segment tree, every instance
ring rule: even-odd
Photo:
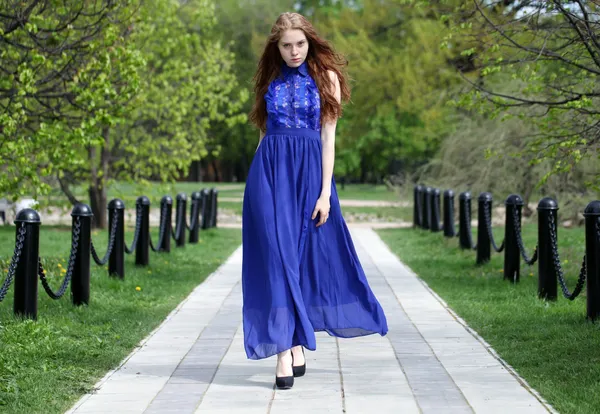
[[[91,149],[99,141],[101,126],[113,124],[122,114],[126,103],[135,95],[137,88],[137,70],[143,63],[138,53],[125,47],[124,40],[127,35],[129,20],[138,4],[131,0],[116,2],[109,0],[90,2],[47,0],[13,1],[7,0],[0,4],[0,54],[2,61],[0,69],[0,182],[0,194],[10,194],[13,199],[31,192],[35,195],[47,193],[50,187],[46,179],[54,175],[62,183],[64,169],[83,166],[86,161],[77,154],[82,149]]]
[[[42,178],[55,173],[63,191],[72,203],[80,201],[71,190],[73,185],[87,183],[91,207],[98,227],[106,226],[106,187],[115,179],[142,182],[147,179],[172,180],[188,169],[191,163],[219,149],[210,133],[214,124],[226,129],[246,119],[238,110],[247,98],[247,91],[239,88],[231,69],[232,55],[220,42],[215,27],[214,4],[208,0],[193,0],[182,3],[176,0],[148,0],[139,5],[106,1],[103,8],[74,3],[31,2],[31,8],[15,12],[14,19],[19,22],[28,21],[38,33],[65,31],[63,39],[44,52],[55,59],[48,67],[49,76],[39,71],[49,59],[31,57],[31,51],[15,44],[16,38],[32,43],[31,50],[44,43],[31,37],[24,22],[20,39],[14,35],[6,43],[17,50],[11,54],[19,77],[6,75],[7,79],[19,82],[25,92],[14,92],[4,102],[7,108],[16,108],[2,124],[6,139],[5,152],[18,147],[17,157],[12,157],[3,166],[4,190],[22,189],[16,195],[23,194],[31,188],[38,192],[47,191],[49,185]],[[21,96],[34,109],[19,112],[11,98]],[[37,89],[47,77],[56,78],[56,90]],[[71,41],[69,29],[82,37],[65,51],[65,45]],[[45,100],[48,93],[52,99],[64,99],[51,108]],[[22,112],[28,116],[17,129],[15,118]],[[85,22],[102,20],[104,25],[85,26]],[[19,187],[27,178],[36,186]],[[71,69],[73,58],[79,63]]]
[[[455,103],[464,107],[491,115],[514,116],[529,120],[538,130],[521,138],[527,141],[527,150],[536,155],[533,162],[551,159],[554,166],[541,181],[553,174],[568,171],[585,157],[599,154],[600,148],[600,89],[597,82],[600,72],[600,25],[597,2],[577,1],[511,1],[500,3],[473,0],[462,4],[444,18],[454,31],[445,43],[449,48],[459,49],[472,64],[463,70],[463,76],[472,89]]]
[[[376,1],[364,0],[359,7],[355,4],[344,8],[336,19],[331,21],[322,30],[349,59],[348,71],[353,81],[353,99],[340,123],[337,153],[340,162],[336,162],[336,174],[348,174],[357,176],[363,181],[368,178],[379,180],[393,172],[398,164],[410,170],[423,163],[434,154],[449,128],[451,109],[446,106],[448,96],[447,89],[459,80],[448,62],[454,56],[452,51],[441,51],[439,45],[443,38],[445,27],[430,9],[418,9],[399,0]]]

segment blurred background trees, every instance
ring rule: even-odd
[[[48,0],[1,0],[0,5],[0,195],[35,197],[59,189],[71,203],[88,198],[95,212],[105,211],[106,188],[113,180],[134,182],[187,180],[244,181],[256,147],[258,132],[246,121],[256,63],[273,22],[282,11],[297,11],[308,17],[322,35],[347,57],[353,95],[337,130],[335,175],[338,181],[406,185],[421,182],[473,191],[519,192],[528,201],[543,193],[575,204],[598,196],[598,75],[600,71],[599,15],[595,2],[446,0],[221,0],[136,0],[87,2]]]

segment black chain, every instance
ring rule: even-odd
[[[191,222],[189,226],[188,227],[186,222],[186,226],[189,231],[193,231],[196,227],[197,225],[198,217],[199,202],[195,202],[197,203],[192,203],[192,217]]]
[[[138,204],[136,210],[136,221],[134,237],[132,244],[130,249],[126,244],[125,247],[125,251],[127,254],[131,254],[134,252],[138,242],[139,236],[141,230],[142,212],[142,206]]]
[[[81,225],[79,216],[75,219],[71,250],[65,278],[58,291],[54,292],[49,285],[41,260],[38,257],[38,272],[43,288],[50,297],[55,300],[60,299],[64,294],[72,278],[73,271],[77,252]]]
[[[436,225],[439,230],[440,226],[440,217],[439,204],[439,200],[438,198],[436,203],[436,198],[432,198],[434,207],[433,205],[433,207],[435,212]],[[433,222],[433,218],[432,216],[432,220]],[[431,228],[431,224],[430,222],[430,226]]]
[[[554,218],[552,214],[549,214],[549,223],[550,231],[551,247],[554,265],[564,297],[570,300],[575,299],[582,291],[585,281],[587,273],[586,256],[584,255],[579,275],[575,289],[572,293],[569,292],[564,279],[564,274],[562,269],[558,252],[557,237],[554,224]]]
[[[524,245],[522,238],[522,232],[519,219],[518,217],[517,210],[513,207],[513,222],[515,231],[516,241],[522,257],[526,264],[530,266],[537,262],[538,256],[538,245],[536,245],[535,249],[531,258],[530,259],[525,250]]]
[[[158,243],[160,244],[164,236],[165,229],[166,225],[166,220],[167,208],[166,204],[164,205],[163,205],[160,217],[159,232],[159,236]],[[154,245],[151,237],[149,237],[150,245],[151,249],[155,252],[159,251]]]
[[[174,231],[172,224],[171,227],[171,236],[174,240],[178,240],[180,235],[181,228],[180,224],[181,212],[180,213],[181,207],[182,206],[178,205],[176,211],[176,222],[175,224],[176,226]]]
[[[421,200],[423,195],[422,192],[419,192],[416,198],[417,208],[417,214],[419,226],[422,226],[423,224]]]
[[[15,249],[8,270],[7,276],[0,289],[0,302],[2,302],[6,295],[12,283],[22,251],[23,246],[25,239],[26,230],[25,223],[21,221],[21,226],[18,230],[17,240],[15,245]]]
[[[467,207],[469,207],[469,203],[465,203],[465,210],[467,229],[467,233],[470,245],[473,250],[477,250],[477,245],[474,244],[472,239],[471,218],[471,210]]]
[[[505,239],[502,242],[499,248],[496,243],[493,235],[491,217],[491,205],[488,203],[486,203],[484,209],[484,216],[486,224],[489,239],[494,250],[499,253],[503,251],[505,246]]]
[[[116,236],[116,233],[118,218],[119,211],[115,209],[113,215],[112,228],[111,226],[110,233],[109,244],[107,250],[103,259],[99,259],[99,258],[92,240],[91,244],[91,250],[92,256],[97,265],[101,266],[105,265],[108,261],[113,249]]]

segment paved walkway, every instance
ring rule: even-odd
[[[339,199],[341,207],[408,207],[412,205],[412,202],[406,201],[393,201],[373,200],[369,200],[343,199]],[[223,202],[243,202],[243,197],[219,196],[218,199]]]
[[[512,374],[512,370],[496,358],[489,346],[479,339],[407,268],[394,255],[371,229],[352,229],[352,235],[370,283],[386,313],[390,330],[386,337],[374,336],[351,339],[337,339],[319,332],[317,352],[307,352],[307,375],[297,379],[292,390],[274,390],[275,357],[259,361],[248,361],[244,354],[241,321],[241,247],[212,275],[202,284],[130,355],[119,369],[109,373],[100,381],[94,394],[84,396],[68,413],[208,413],[271,414],[370,413],[485,413],[535,414],[552,412],[523,381]]]

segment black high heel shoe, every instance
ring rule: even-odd
[[[277,389],[289,389],[293,387],[294,381],[294,376],[278,377],[276,374],[276,381],[275,381]],[[292,369],[294,368],[293,365],[293,354],[292,357]]]
[[[305,375],[306,369],[306,360],[305,358],[305,362],[303,365],[299,366],[294,366],[292,365],[293,372],[293,376],[296,377],[301,377]],[[304,349],[302,346],[302,350],[303,356],[305,356]],[[293,365],[293,360],[292,363]]]

